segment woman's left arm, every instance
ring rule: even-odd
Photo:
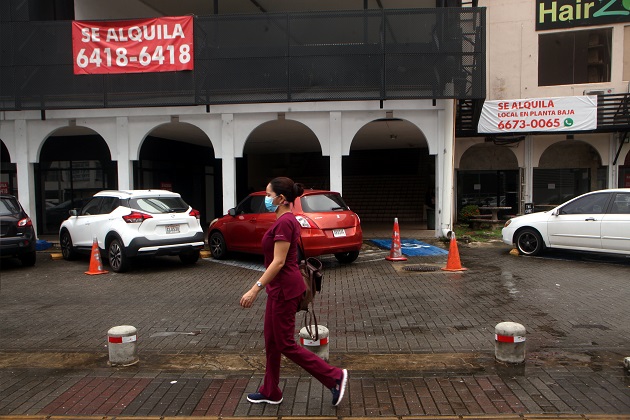
[[[246,294],[245,292],[240,301],[240,305],[245,308],[251,307],[259,292],[269,283],[275,278],[285,264],[287,255],[290,247],[290,242],[286,241],[276,241],[274,244],[274,258],[258,281],[263,285],[259,287],[256,283]]]

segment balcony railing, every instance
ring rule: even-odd
[[[194,18],[195,48],[195,70],[187,72],[101,75],[73,75],[71,22],[0,22],[0,110],[208,105],[234,103],[351,100],[428,99],[446,98],[469,99],[485,98],[485,8],[449,8],[243,15],[214,15]]]

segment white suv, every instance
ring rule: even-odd
[[[61,224],[59,233],[62,252],[64,259],[71,260],[80,252],[89,253],[95,237],[101,252],[106,251],[107,259],[113,272],[122,272],[128,270],[131,257],[150,255],[178,255],[184,264],[194,264],[199,259],[199,251],[204,247],[204,235],[199,219],[200,213],[185,203],[179,194],[163,190],[128,190],[124,191],[100,191],[79,210],[70,210],[70,217]]]

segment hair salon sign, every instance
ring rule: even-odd
[[[193,21],[191,16],[185,17],[166,17],[127,21],[94,22],[90,21],[73,21],[72,32],[74,67],[74,74],[100,74],[154,72],[193,70]]]
[[[550,132],[573,131],[593,130],[597,128],[597,96],[575,96],[571,97],[542,98],[511,100],[485,101],[482,110],[478,126],[478,133]]]
[[[617,23],[630,22],[630,0],[536,0],[536,31],[563,28],[569,28],[579,26],[587,26]]]

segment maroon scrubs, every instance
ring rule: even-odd
[[[336,385],[336,380],[342,377],[342,370],[329,365],[317,355],[297,345],[295,341],[295,316],[297,308],[305,287],[299,268],[297,260],[298,244],[301,228],[294,215],[289,211],[280,216],[263,237],[262,242],[265,268],[273,261],[275,241],[291,242],[284,266],[279,273],[266,287],[268,297],[266,307],[264,325],[264,332],[266,355],[266,369],[263,385],[258,391],[268,398],[277,401],[282,398],[282,392],[279,387],[281,355],[283,355],[304,369],[326,387],[331,388]]]

